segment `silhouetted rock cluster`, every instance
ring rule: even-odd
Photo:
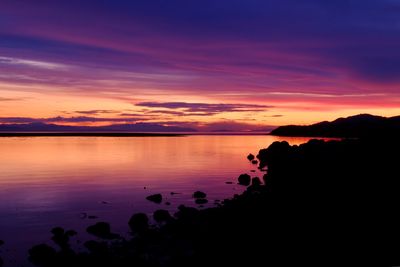
[[[56,250],[48,245],[39,245],[30,250],[30,261],[39,266],[79,267],[84,266],[144,266],[148,267],[191,266],[276,266],[302,265],[311,266],[335,266],[352,265],[393,266],[400,265],[400,230],[398,218],[400,185],[397,154],[400,150],[400,143],[395,140],[368,141],[364,140],[323,141],[312,140],[305,144],[291,147],[287,142],[275,142],[266,149],[262,149],[257,156],[261,166],[268,166],[268,173],[262,179],[244,174],[239,177],[239,183],[248,186],[244,193],[223,201],[217,208],[198,209],[181,205],[173,216],[164,210],[158,210],[153,215],[156,225],[152,225],[147,215],[142,213],[133,215],[129,221],[132,237],[109,241],[107,232],[111,233],[109,225],[95,226],[95,232],[107,233],[98,235],[101,240],[91,240],[84,243],[89,252],[74,252],[64,243],[69,241],[64,230],[53,231],[60,249]]]
[[[206,193],[205,193],[201,191],[196,191],[195,193],[194,191],[193,198],[195,198],[195,203],[199,205],[203,205],[209,202],[208,201],[206,198],[207,197]]]

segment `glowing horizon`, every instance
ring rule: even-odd
[[[400,116],[400,2],[391,0],[339,1],[332,3],[319,0],[293,1],[228,0],[174,1],[151,0],[143,1],[44,1],[39,2],[3,0],[0,4],[0,123],[22,123],[32,121],[40,121],[71,125],[96,125],[144,122],[191,127],[202,130],[218,129],[249,130],[288,124],[308,124],[363,113],[385,116]]]

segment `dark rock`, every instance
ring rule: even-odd
[[[256,160],[252,160],[251,163],[254,164],[258,164],[258,161]]]
[[[59,227],[56,227],[52,229],[51,232],[53,235],[52,240],[58,245],[59,245],[62,250],[65,250],[69,248],[69,235],[66,234],[63,228]]]
[[[247,186],[250,185],[251,178],[250,175],[246,174],[241,174],[238,178],[238,183],[241,185]]]
[[[119,235],[117,234],[111,233],[111,228],[109,223],[103,222],[99,222],[94,225],[89,226],[86,230],[89,233],[100,238],[107,239],[115,239],[119,237]]]
[[[138,214],[134,214],[130,219],[128,223],[130,228],[132,232],[135,232],[140,233],[148,229],[149,225],[149,220],[147,215],[143,213],[136,213]]]
[[[200,205],[208,203],[208,200],[204,198],[199,198],[195,200],[195,203]]]
[[[165,205],[169,205],[168,206],[172,204],[169,202],[165,202]]]
[[[256,177],[255,177],[251,179],[253,180],[252,181],[251,185],[254,186],[260,186],[261,185],[261,181],[260,178]]]
[[[146,199],[152,202],[159,204],[162,202],[162,195],[160,194],[153,194],[155,195],[151,195],[147,197],[146,198]]]
[[[33,247],[29,250],[29,260],[34,264],[40,266],[52,266],[55,260],[57,254],[55,249],[45,244],[41,244]]]
[[[206,193],[200,191],[196,191],[192,196],[197,199],[206,198],[207,194],[206,196]]]
[[[181,193],[174,192],[170,192],[170,195],[174,195],[179,194]]]
[[[0,267],[2,267],[4,262],[3,261],[1,257],[0,258]]]
[[[254,155],[250,153],[247,157],[248,160],[251,161],[255,159],[255,156]]]
[[[69,241],[70,237],[74,236],[77,234],[76,231],[72,230],[65,231],[63,228],[59,227],[56,227],[52,229],[51,232],[53,235],[52,239],[59,247],[60,245],[61,250],[67,253],[70,249]]]
[[[87,219],[97,219],[98,217],[93,215],[91,215],[87,217],[89,218]]]
[[[63,235],[64,233],[64,229],[60,227],[56,227],[52,229],[51,232],[53,235]]]
[[[291,153],[291,149],[292,149],[288,142],[284,141],[280,142],[273,142],[269,147],[265,149],[261,149],[258,154],[257,157],[260,161],[260,168],[262,168],[266,166],[271,163],[273,164],[276,162],[285,162],[289,157]]]
[[[187,207],[183,205],[181,205],[178,207],[178,211],[175,215],[176,217],[185,221],[188,220],[190,221],[194,219],[198,216],[199,212],[199,210],[195,208],[191,207]]]
[[[108,252],[108,248],[106,243],[104,242],[100,242],[92,240],[84,242],[84,245],[91,253],[100,255],[104,255]]]
[[[224,183],[228,184],[232,184],[234,183],[230,181],[228,181]]]
[[[4,241],[2,240],[0,240],[0,246],[4,245]]]
[[[170,213],[166,210],[163,210],[162,209],[155,211],[153,215],[154,220],[159,223],[162,222],[166,222],[173,218],[171,217]]]
[[[78,235],[77,234],[77,232],[73,230],[69,230],[65,232],[65,236],[66,235],[70,237]]]

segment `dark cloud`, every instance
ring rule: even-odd
[[[256,112],[265,111],[272,106],[267,105],[245,104],[219,104],[199,103],[177,102],[142,102],[134,104],[137,106],[152,108],[162,108],[175,110],[177,109],[181,110],[180,113],[174,115],[183,116],[206,116],[213,115],[226,112]],[[157,110],[158,113],[164,112],[161,110]],[[170,111],[168,110],[165,112],[170,113]],[[174,114],[177,111],[173,111]]]
[[[0,97],[0,102],[5,101],[20,101],[25,99],[27,98],[12,98],[4,97]]]
[[[83,116],[70,117],[57,116],[57,117],[45,118],[41,118],[19,117],[0,117],[0,123],[77,123],[100,122],[107,122],[114,123],[133,122],[147,120],[144,118],[133,117],[121,118],[103,118]]]

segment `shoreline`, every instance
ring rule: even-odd
[[[393,266],[400,262],[398,241],[400,236],[396,218],[399,202],[397,198],[400,188],[398,177],[397,159],[391,156],[400,149],[400,143],[387,140],[339,140],[326,141],[314,139],[300,145],[290,145],[285,141],[278,141],[259,151],[257,157],[259,169],[268,166],[268,172],[262,177],[245,174],[240,175],[237,180],[239,185],[247,187],[244,192],[222,201],[217,206],[203,209],[182,205],[173,213],[162,208],[151,214],[134,213],[127,223],[130,229],[129,236],[125,237],[114,231],[110,223],[99,219],[85,229],[92,237],[83,241],[75,231],[55,226],[51,231],[53,244],[45,242],[32,247],[29,251],[29,260],[36,266],[46,267],[55,266],[69,267],[84,266],[145,266],[164,267],[230,265],[258,266],[260,262],[274,266],[305,263],[318,266],[321,262],[317,255],[326,263],[334,265],[345,262],[360,265],[373,262],[383,266]],[[192,197],[207,203],[207,192],[195,192]],[[162,194],[148,195],[147,200],[157,203],[162,202]],[[76,250],[71,246],[77,239],[81,240],[85,250]],[[247,160],[252,160],[256,157],[250,154]],[[370,218],[380,218],[378,223]],[[358,253],[353,247],[360,248]]]
[[[99,132],[0,132],[0,137],[174,137],[185,136],[188,134],[166,133],[135,133],[103,132],[105,133]]]
[[[176,137],[193,136],[208,135],[232,136],[236,135],[267,136],[270,134],[265,132],[258,133],[258,132],[253,133],[241,132],[194,132],[171,133],[153,132],[142,132],[144,133],[136,132],[0,132],[0,138],[3,137]]]

